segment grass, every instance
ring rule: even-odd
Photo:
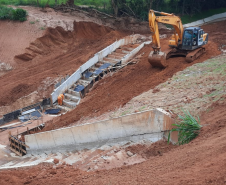
[[[0,0],[0,4],[5,5],[30,5],[37,6],[37,0]],[[98,6],[102,7],[103,6],[103,2],[99,0],[100,1],[96,0],[97,1],[89,0],[77,0],[75,4],[78,5],[96,6],[98,7]],[[48,1],[48,0],[39,0],[39,6],[41,7],[45,7],[45,6]],[[49,1],[48,5],[51,7],[55,6],[55,0],[49,0]],[[67,0],[57,0],[58,4],[62,4],[63,3],[65,4]]]
[[[178,124],[172,124],[178,128],[173,128],[169,133],[168,138],[168,142],[170,141],[170,137],[172,132],[177,131],[178,131],[178,143],[176,144],[182,145],[188,143],[192,140],[197,137],[199,133],[202,126],[200,124],[200,120],[198,116],[197,120],[191,115],[189,111],[182,111],[184,112],[184,116],[179,115],[179,120],[180,120]]]
[[[37,1],[35,0],[0,0],[0,4],[5,5],[17,5],[15,6],[22,5],[30,5],[37,6]],[[39,0],[39,5],[40,7],[44,7],[46,5],[47,1],[48,0]],[[49,0],[49,6],[53,7],[55,4],[55,0]],[[58,0],[58,2],[59,4],[64,3],[67,1],[65,0]]]

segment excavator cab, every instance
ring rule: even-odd
[[[200,47],[201,46],[205,45],[208,41],[208,34],[206,35],[202,29],[198,27],[188,27],[190,28],[186,28],[184,31],[182,45],[181,49],[184,50],[188,50],[192,51]],[[206,36],[207,37],[204,42],[204,36]]]

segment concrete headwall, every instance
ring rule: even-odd
[[[171,126],[174,121],[170,116],[170,114],[161,109],[153,110],[137,113],[99,122],[64,128],[25,136],[25,143],[30,147],[26,149],[28,154],[29,153],[54,152],[64,150],[69,150],[69,151],[86,149],[94,148],[106,143],[116,143],[122,141],[135,141],[145,139],[149,139],[154,142],[159,140],[164,137],[164,132],[170,130]]]
[[[216,22],[224,20],[226,20],[226,13],[219,13],[221,14],[217,14],[206,18],[201,20],[200,20],[190,23],[182,25],[185,27],[190,27],[201,26],[208,23]]]

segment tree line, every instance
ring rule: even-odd
[[[149,9],[153,9],[159,11],[161,11],[183,15],[191,15],[191,16],[195,14],[200,13],[203,11],[211,9],[215,9],[225,7],[226,9],[226,0],[216,0],[218,1],[212,0],[110,0],[110,7],[111,11],[115,16],[119,16],[125,14],[131,15],[144,20],[147,20],[148,16],[147,13]]]
[[[63,2],[67,2],[71,5],[85,5],[89,6],[94,7],[100,10],[118,17],[121,16],[132,16],[144,20],[148,20],[148,13],[149,9],[153,9],[158,11],[162,11],[181,15],[187,15],[192,16],[201,12],[207,10],[211,9],[226,8],[226,0],[47,0],[47,4],[53,1],[55,1],[55,5],[60,4]],[[36,0],[38,5],[41,0]]]

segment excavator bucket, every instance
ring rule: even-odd
[[[153,51],[149,54],[148,61],[153,67],[165,68],[167,67],[166,54],[167,53],[162,52],[156,53]]]

